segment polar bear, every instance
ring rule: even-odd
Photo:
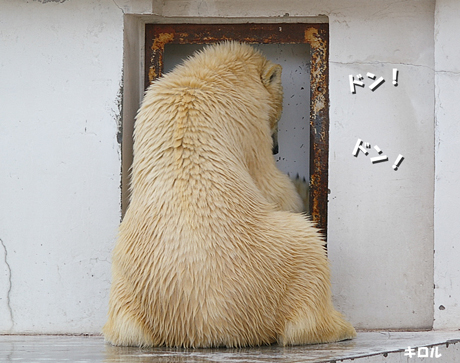
[[[292,345],[330,342],[353,338],[356,334],[353,328],[332,305],[328,263],[322,238],[309,220],[301,214],[302,202],[289,178],[277,169],[272,153],[272,138],[282,107],[281,67],[269,61],[251,46],[234,42],[226,42],[206,48],[151,85],[146,93],[136,121],[130,205],[120,226],[119,237],[113,255],[113,277],[107,322],[103,329],[106,340],[114,345],[127,346],[210,347],[237,347],[270,344]]]

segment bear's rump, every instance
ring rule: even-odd
[[[214,263],[202,263],[198,262],[184,262],[175,268],[163,270],[160,266],[154,282],[150,282],[151,289],[147,297],[144,301],[144,309],[149,312],[148,317],[150,328],[164,338],[168,345],[179,346],[177,345],[193,346],[203,341],[215,342],[224,336],[227,341],[222,341],[221,345],[258,344],[272,342],[276,336],[275,332],[277,303],[275,294],[268,294],[266,281],[258,281],[250,277],[246,271],[237,271],[240,266],[208,268],[202,266]],[[231,339],[242,339],[246,336],[247,342],[231,343]],[[261,332],[271,332],[270,336],[260,337]],[[263,340],[256,343],[257,338]]]
[[[124,274],[133,276],[133,271],[146,271],[135,281],[131,281],[135,295],[140,297],[142,309],[145,313],[145,320],[153,335],[157,335],[165,344],[175,346],[181,345],[192,346],[205,341],[214,342],[224,339],[219,343],[226,346],[255,345],[274,342],[281,328],[278,321],[280,299],[286,289],[289,269],[283,266],[283,252],[259,231],[254,236],[238,235],[237,231],[242,229],[234,225],[231,233],[213,233],[210,227],[206,236],[191,228],[179,228],[174,229],[150,240],[150,248],[138,246],[142,259],[134,259],[130,256],[130,261],[137,260],[140,265],[134,266]],[[150,254],[145,254],[150,249]]]

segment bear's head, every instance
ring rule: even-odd
[[[267,122],[273,139],[273,151],[276,155],[278,147],[277,135],[278,131],[278,122],[281,116],[283,103],[283,89],[281,81],[282,66],[270,61],[257,49],[247,44],[234,41],[227,41],[206,47],[197,57],[202,60],[202,71],[211,68],[218,69],[218,73],[222,81],[229,81],[225,86],[238,92],[240,97],[234,97],[235,101],[242,107],[246,104],[250,112],[259,116],[258,122]],[[262,108],[256,111],[257,106]]]
[[[212,123],[211,129],[221,128],[219,132],[214,132],[214,138],[218,135],[227,135],[220,141],[222,145],[235,146],[235,152],[242,153],[245,160],[257,158],[262,150],[270,152],[273,138],[273,150],[277,149],[277,125],[282,113],[283,91],[281,80],[282,67],[270,61],[259,51],[250,45],[233,41],[227,41],[206,47],[189,58],[181,65],[152,84],[151,89],[144,100],[145,105],[151,100],[162,104],[168,102],[172,115],[179,106],[196,109],[201,118],[198,122],[201,130],[206,122]],[[159,110],[163,108],[159,104],[151,108]],[[182,127],[181,132],[190,129]],[[189,118],[188,123],[193,122]]]
[[[205,47],[203,51],[197,53],[186,62],[188,70],[193,70],[193,80],[198,78],[211,82],[230,97],[235,107],[245,111],[247,115],[257,115],[251,120],[257,123],[269,123],[264,127],[268,127],[273,139],[273,153],[277,153],[277,138],[278,122],[281,116],[283,103],[283,90],[281,80],[282,67],[270,61],[258,50],[247,44],[234,41],[227,41]],[[259,131],[261,125],[254,125]]]

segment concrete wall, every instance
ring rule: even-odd
[[[406,0],[388,7],[381,3],[380,8],[361,6],[345,8],[338,18],[331,19],[331,110],[330,157],[329,250],[334,278],[333,283],[337,305],[359,328],[430,328],[432,323],[433,269],[433,180],[434,173],[433,136],[434,131],[433,16],[434,5],[432,1],[411,2]],[[354,96],[348,89],[348,75],[368,72],[385,77],[385,83],[373,92],[367,87],[372,81],[365,77],[366,89],[358,87]],[[360,153],[356,159],[351,157],[351,150],[358,138],[380,148],[390,161],[372,165],[369,158],[378,155],[372,148],[368,157]],[[406,158],[397,171],[392,170],[392,164],[400,153]],[[392,86],[392,68],[399,69],[399,87]]]
[[[120,156],[122,152],[125,171],[121,188],[125,190],[130,151],[129,141],[132,122],[142,94],[143,26],[144,22],[262,22],[327,20],[330,25],[330,188],[328,241],[336,306],[359,328],[430,328],[435,314],[437,328],[459,326],[459,253],[454,244],[456,228],[454,206],[459,194],[454,185],[460,174],[451,170],[459,146],[456,135],[456,104],[459,50],[451,47],[459,30],[455,15],[459,13],[455,0],[411,0],[370,2],[365,0],[285,1],[250,2],[246,1],[63,1],[0,1],[0,205],[0,332],[70,333],[98,332],[105,320],[110,276],[110,255],[120,217]],[[350,94],[348,76],[368,72],[384,77],[386,82],[373,92],[368,87],[372,81],[365,77],[366,86]],[[358,138],[380,147],[388,158],[387,162],[372,164],[370,158],[378,155],[375,150],[353,157],[352,150]],[[434,210],[435,162],[435,109],[437,122],[436,205]],[[117,140],[120,113],[123,118],[123,151]],[[396,172],[391,167],[399,153],[406,158]],[[399,86],[391,84],[393,67],[399,69]],[[121,91],[123,95],[123,111],[119,109]],[[433,266],[433,245],[437,251]],[[433,280],[436,284],[436,293],[433,297]]]
[[[113,246],[120,218],[120,147],[117,136],[120,119],[123,49],[123,14],[111,0],[103,1],[68,1],[63,3],[30,1],[1,1],[0,8],[0,309],[0,332],[67,333],[98,332],[105,318],[110,278],[110,252]]]
[[[460,11],[460,3],[455,0],[441,0],[436,2],[435,25],[435,67],[436,93],[436,173],[435,184],[436,188],[435,197],[435,277],[434,324],[435,328],[453,328],[458,329],[460,324],[460,247],[459,241],[460,229],[457,212],[460,201],[460,171],[459,167],[460,143],[460,44],[458,40]]]

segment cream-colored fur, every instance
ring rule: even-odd
[[[106,340],[115,345],[204,347],[219,346],[234,347],[278,342],[284,345],[329,342],[355,337],[355,330],[332,306],[328,264],[321,237],[310,221],[300,214],[302,202],[289,178],[278,170],[273,159],[271,134],[281,113],[282,102],[281,67],[270,62],[250,46],[232,42],[209,47],[151,85],[146,94],[136,121],[131,202],[120,228],[119,238],[113,256],[113,277],[108,320],[103,330]]]

